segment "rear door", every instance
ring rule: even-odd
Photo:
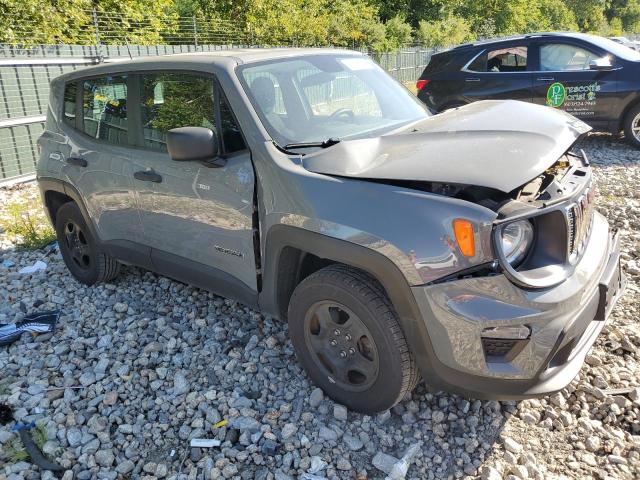
[[[467,102],[488,99],[510,99],[526,101],[532,101],[532,75],[530,69],[528,40],[522,42],[491,47],[479,52],[462,70],[464,77],[464,96]]]
[[[136,103],[137,141],[140,147],[134,151],[135,170],[133,174],[139,200],[145,244],[152,248],[152,263],[159,272],[202,286],[207,277],[221,277],[221,284],[233,277],[250,289],[256,290],[256,270],[253,245],[253,201],[254,175],[251,157],[234,116],[215,78],[210,73],[182,72],[150,72],[136,75],[131,99]],[[166,145],[166,131],[182,126],[196,126],[209,128],[217,134],[223,166],[216,168],[194,161],[175,162],[168,156]],[[207,285],[221,294],[238,298],[237,294],[217,288],[221,285]]]
[[[132,160],[130,154],[130,140],[128,132],[129,118],[127,110],[128,75],[107,75],[70,82],[66,86],[62,127],[69,141],[60,151],[61,170],[80,193],[102,242],[140,242],[142,238],[140,218],[136,203],[132,178]]]
[[[534,103],[545,105],[563,110],[585,121],[596,125],[606,123],[611,119],[616,102],[618,69],[615,64],[609,71],[591,70],[589,66],[591,61],[607,56],[606,52],[584,42],[568,39],[543,38],[536,41],[537,54],[536,71],[534,75]],[[610,55],[610,60],[615,63],[614,57]]]

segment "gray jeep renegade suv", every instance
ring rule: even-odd
[[[392,407],[423,378],[428,385],[477,398],[522,398],[549,394],[566,386],[576,374],[625,284],[619,265],[619,240],[593,206],[595,186],[587,158],[572,146],[590,127],[565,113],[516,101],[484,101],[434,116],[367,57],[355,52],[317,49],[254,49],[168,56],[95,66],[54,79],[38,168],[39,185],[66,264],[76,280],[88,284],[115,279],[120,263],[135,265],[202,287],[288,321],[291,340],[310,377],[337,401],[359,411],[374,412]]]

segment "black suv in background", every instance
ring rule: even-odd
[[[640,53],[609,39],[593,35],[577,33],[538,33],[466,44],[433,55],[417,83],[418,97],[435,113],[483,99],[516,99],[561,109],[581,119],[596,129],[616,133],[624,129],[625,137],[635,146],[640,148]]]

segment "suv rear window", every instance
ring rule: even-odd
[[[83,81],[83,122],[82,131],[93,138],[107,141],[118,144],[128,144],[127,123],[127,83],[126,76],[109,76],[95,79],[87,79]]]

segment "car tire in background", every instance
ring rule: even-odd
[[[623,123],[623,129],[626,141],[631,145],[637,148],[640,148],[640,103],[630,109],[625,116]]]
[[[316,272],[304,279],[295,289],[290,302],[288,313],[289,333],[299,360],[315,383],[321,387],[331,398],[353,410],[365,413],[374,413],[391,408],[416,386],[419,378],[418,371],[392,305],[382,288],[376,280],[363,272],[341,265],[331,265]]]
[[[89,285],[112,280],[118,275],[120,264],[106,253],[99,251],[98,246],[77,204],[72,201],[64,204],[57,210],[55,228],[61,254],[66,265],[74,277],[80,282]]]

